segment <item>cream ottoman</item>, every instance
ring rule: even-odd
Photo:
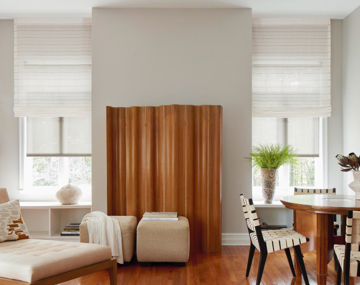
[[[130,262],[133,256],[135,247],[135,236],[136,232],[137,220],[135,216],[110,216],[118,221],[120,226],[123,248],[123,256],[125,262]],[[80,242],[85,243],[89,243],[89,238],[86,221],[80,224]]]
[[[188,218],[180,216],[178,221],[140,221],[137,228],[137,258],[139,262],[169,262],[184,263],[188,261],[190,252],[190,234]]]

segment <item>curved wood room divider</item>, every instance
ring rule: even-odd
[[[222,172],[222,106],[214,105],[193,106],[189,105],[170,105],[155,107],[130,107],[124,108],[107,107],[107,210],[109,215],[135,215],[139,221],[145,211],[173,211],[188,218],[190,225],[190,241],[191,251],[207,253],[221,251],[221,206]]]

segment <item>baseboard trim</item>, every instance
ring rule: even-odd
[[[250,244],[249,234],[247,233],[222,233],[222,245],[227,246],[249,246]]]

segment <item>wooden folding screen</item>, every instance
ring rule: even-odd
[[[221,198],[222,176],[222,107],[211,105],[196,106],[188,105],[169,105],[156,107],[137,107],[119,108],[107,107],[107,210],[109,215],[135,215],[139,221],[145,211],[175,211],[188,218],[190,225],[191,252],[221,252]]]

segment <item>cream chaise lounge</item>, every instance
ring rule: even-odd
[[[32,239],[23,239],[15,241],[8,241],[0,243],[0,284],[35,284],[39,285],[52,284],[56,284],[98,271],[106,269],[109,271],[111,285],[117,284],[117,266],[116,259],[112,259],[110,248],[106,246],[90,244]],[[0,203],[8,202],[9,198],[6,189],[2,188],[0,191]]]

